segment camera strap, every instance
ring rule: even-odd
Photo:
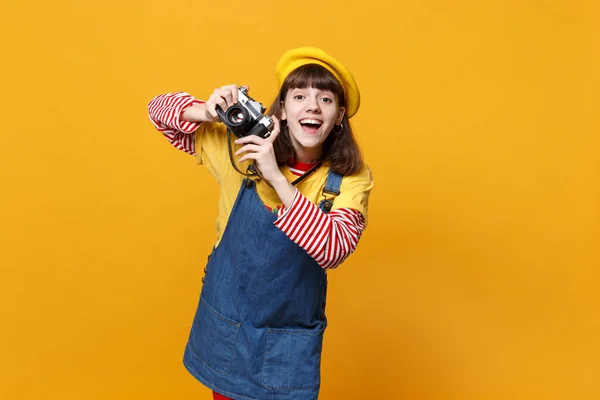
[[[233,157],[233,153],[231,137],[231,131],[227,128],[227,138],[229,155],[230,161],[235,170],[242,175],[249,177],[256,177],[256,176],[260,179],[262,179],[257,169],[253,162],[247,169],[247,171],[251,171],[250,173],[246,172],[246,173],[242,172],[237,166]]]
[[[291,183],[294,186],[301,182],[301,181],[305,179],[309,176],[315,171],[323,164],[320,161],[312,167],[301,176],[299,177]]]

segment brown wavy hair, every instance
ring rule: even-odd
[[[282,114],[283,106],[288,90],[293,89],[310,87],[321,90],[329,90],[337,97],[339,106],[345,107],[345,98],[342,86],[332,73],[325,68],[317,64],[307,64],[297,68],[286,77],[276,98],[268,110],[268,115],[274,115],[279,118]],[[323,145],[322,161],[329,161],[332,169],[339,174],[344,176],[356,174],[364,166],[361,152],[355,139],[348,119],[345,114],[342,121],[343,128],[340,133],[331,132],[328,136]],[[280,166],[287,164],[290,160],[296,156],[287,126],[282,124],[281,132],[273,144],[277,161]]]

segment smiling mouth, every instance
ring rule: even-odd
[[[322,123],[322,122],[317,120],[311,119],[302,119],[304,120],[300,120],[300,124],[304,129],[304,130],[309,132],[313,132],[317,130],[321,127]]]

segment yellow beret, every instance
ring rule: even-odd
[[[280,88],[286,77],[294,70],[302,65],[311,64],[317,64],[322,66],[332,73],[341,84],[343,88],[346,101],[346,114],[348,118],[352,117],[358,111],[360,104],[360,93],[357,84],[348,69],[344,67],[341,63],[320,49],[313,47],[303,47],[290,50],[283,54],[276,67],[276,77]]]

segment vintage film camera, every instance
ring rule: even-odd
[[[233,133],[239,138],[251,135],[256,135],[263,138],[267,138],[274,126],[272,118],[264,115],[265,109],[261,103],[257,102],[249,96],[246,88],[242,87],[238,89],[238,102],[224,111],[217,105],[216,111],[220,119],[229,129]]]

